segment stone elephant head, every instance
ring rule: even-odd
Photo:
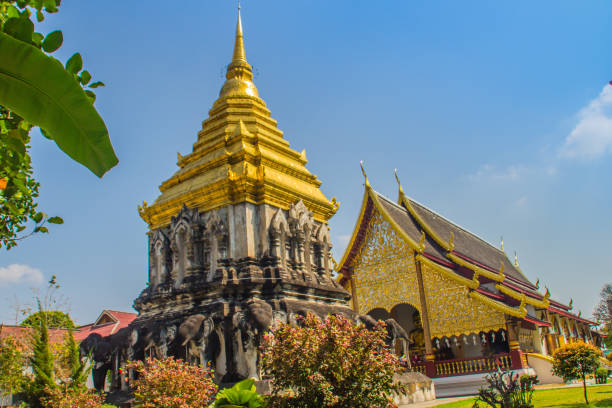
[[[409,336],[405,330],[395,319],[390,318],[385,320],[386,327],[387,331],[387,336],[386,343],[390,348],[394,349],[397,341],[399,340],[401,350],[399,350],[400,355],[408,355],[408,346],[410,342]]]
[[[357,322],[362,324],[367,328],[365,329],[371,330],[375,328],[378,323],[374,318],[369,315],[359,315],[357,318]]]

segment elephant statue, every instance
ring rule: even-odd
[[[252,298],[243,304],[243,311],[236,313],[233,317],[234,337],[234,357],[238,376],[242,378],[252,378],[259,379],[258,358],[258,349],[262,342],[263,336],[273,322],[273,309],[268,303],[260,299]]]
[[[97,390],[103,390],[105,385],[106,375],[107,372],[112,366],[113,349],[112,344],[97,333],[93,333],[81,342],[80,347],[80,352],[81,356],[88,356],[92,361],[92,375],[94,386]]]
[[[408,356],[408,346],[410,342],[409,336],[405,330],[395,319],[389,318],[384,321],[386,325],[387,333],[387,337],[386,342],[389,347],[401,356]],[[399,346],[396,349],[396,343]]]
[[[357,322],[363,324],[368,330],[372,330],[379,323],[374,318],[369,315],[359,315],[357,318]]]
[[[192,363],[199,363],[205,368],[209,360],[207,357],[211,353],[208,349],[208,344],[215,327],[213,319],[200,314],[196,314],[188,317],[179,327],[179,334],[183,340],[181,346],[185,348],[186,356],[186,360]]]

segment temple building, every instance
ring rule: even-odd
[[[352,306],[355,312],[379,319],[393,318],[409,333],[411,358],[415,366],[431,378],[438,378],[487,372],[497,365],[513,369],[534,368],[543,380],[554,381],[550,373],[550,356],[558,346],[579,339],[591,343],[600,341],[591,329],[596,323],[571,312],[572,307],[551,299],[548,289],[544,293],[524,275],[516,260],[511,262],[502,248],[498,249],[473,234],[406,196],[398,180],[399,197],[396,203],[373,190],[364,171],[365,189],[361,209],[351,240],[337,268],[340,283],[352,294]]]
[[[191,153],[177,157],[178,170],[159,186],[161,194],[150,206],[145,201],[139,208],[139,214],[148,225],[149,258],[148,284],[133,303],[139,315],[129,326],[108,338],[88,337],[82,344],[82,351],[104,350],[95,354],[94,378],[97,388],[128,391],[128,380],[135,374],[125,369],[127,361],[143,359],[148,356],[160,358],[171,356],[205,366],[209,364],[215,369],[215,380],[220,383],[230,383],[249,377],[260,378],[258,348],[266,331],[280,322],[295,322],[298,316],[311,312],[320,316],[335,313],[356,317],[348,302],[351,296],[332,276],[331,246],[328,221],[338,209],[337,200],[326,198],[319,188],[321,183],[306,167],[306,154],[292,149],[272,118],[253,81],[252,69],[246,58],[242,24],[239,10],[232,59],[227,68],[226,79],[199,132]]]

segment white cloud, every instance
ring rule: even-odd
[[[477,181],[485,179],[488,179],[496,181],[518,181],[524,176],[528,169],[521,165],[511,165],[505,168],[499,169],[494,166],[489,164],[485,164],[479,168],[477,172],[468,177],[473,181]]]
[[[41,271],[27,265],[17,264],[12,264],[6,267],[0,267],[0,286],[15,283],[23,283],[27,282],[32,283],[39,284],[43,282],[43,276]]]
[[[608,153],[612,153],[612,87],[608,83],[602,90],[598,97],[594,99],[585,107],[580,110],[577,116],[578,122],[572,131],[567,137],[564,144],[560,150],[560,156],[566,158],[580,158],[585,159],[596,158]]]
[[[523,207],[527,204],[528,198],[527,196],[523,196],[516,200],[515,205],[518,207]]]

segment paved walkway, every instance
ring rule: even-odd
[[[435,400],[416,403],[414,404],[402,405],[398,408],[419,408],[432,407],[453,402],[468,399],[473,397],[473,395],[469,396],[453,397],[439,398]],[[551,384],[535,386],[537,390],[543,390],[565,388],[582,387],[582,383],[574,383],[570,384]],[[587,387],[596,386],[608,386],[612,387],[612,383],[602,384],[595,384],[593,380],[589,383],[587,380]]]
[[[413,408],[432,407],[453,402],[471,398],[474,396],[462,396],[460,397],[453,397],[439,398],[435,400],[416,403],[412,404],[404,405],[400,405],[399,408]]]

